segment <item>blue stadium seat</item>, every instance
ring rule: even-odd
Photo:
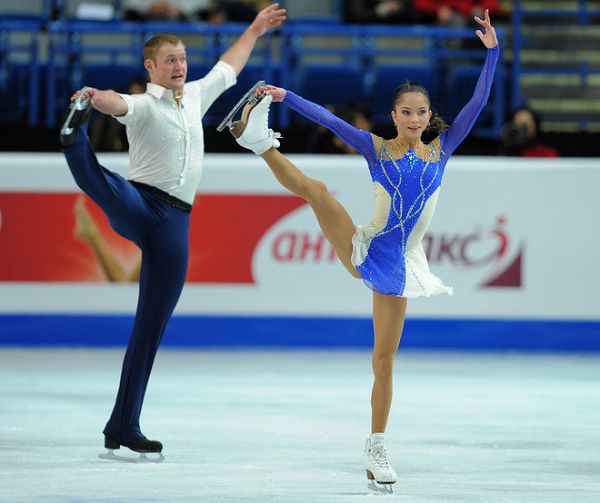
[[[30,0],[26,1],[20,0],[2,0],[0,7],[0,20],[27,21],[33,21],[46,22],[50,20],[53,13],[54,4],[54,0]]]
[[[450,70],[447,77],[446,96],[446,112],[444,117],[448,123],[451,123],[462,108],[471,98],[481,71],[481,64],[474,65],[467,64]],[[489,100],[479,117],[474,128],[476,134],[483,136],[494,136],[500,131],[505,106],[503,88],[504,84],[502,68],[498,67]]]
[[[339,64],[333,65],[322,64],[311,66],[305,66],[299,69],[295,90],[304,97],[321,105],[328,105],[339,106],[351,102],[359,102],[365,100],[365,92],[363,75],[358,68]]]
[[[0,24],[0,120],[26,119],[31,127],[39,123],[40,92],[40,82],[39,49],[38,36],[41,25],[39,21],[1,19]]]
[[[212,65],[208,64],[191,63],[188,59],[188,68],[187,81],[191,81],[200,79],[204,77],[208,73],[212,67]]]
[[[30,64],[7,62],[2,62],[0,65],[0,119],[5,120],[25,120],[29,96],[27,92],[30,75]]]
[[[128,65],[122,64],[86,64],[81,66],[80,70],[81,74],[80,84],[74,87],[80,87],[84,85],[95,87],[99,89],[112,89],[118,92],[127,92],[130,81],[141,75],[146,75],[146,72],[141,62],[137,64]]]
[[[273,72],[273,69],[267,69],[262,65],[251,64],[246,66],[237,78],[237,84],[233,87],[229,89],[218,98],[208,111],[204,119],[204,124],[219,124],[226,115],[246,92],[259,80],[264,80],[268,83],[276,83],[276,77]]]

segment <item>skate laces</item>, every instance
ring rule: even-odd
[[[269,105],[264,116],[264,128],[267,132],[267,138],[270,139],[277,139],[282,137],[281,133],[273,131],[269,126],[269,119],[270,105]]]
[[[380,443],[375,444],[371,444],[370,451],[370,456],[373,460],[377,467],[382,470],[386,470],[390,469],[387,457],[387,453],[384,445]]]

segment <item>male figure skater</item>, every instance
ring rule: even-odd
[[[139,422],[146,387],[160,341],[184,285],[189,253],[188,238],[190,213],[201,174],[204,146],[201,119],[217,97],[236,82],[236,77],[245,66],[258,38],[285,21],[285,10],[275,3],[262,10],[237,41],[202,79],[186,83],[187,67],[185,46],[179,38],[172,35],[156,35],[144,45],[144,66],[150,78],[145,94],[124,96],[113,91],[84,88],[73,97],[70,112],[61,130],[60,139],[67,162],[78,186],[103,209],[115,231],[138,245],[142,252],[139,298],[133,329],[124,359],[119,389],[113,411],[104,430],[106,449],[119,449],[120,445],[141,453],[161,453],[163,445],[159,441],[147,439],[142,432]],[[100,166],[90,145],[84,124],[88,122],[92,107],[103,113],[113,115],[126,126],[129,144],[130,170],[127,179]]]

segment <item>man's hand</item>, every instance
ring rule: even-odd
[[[260,11],[248,29],[252,33],[256,36],[261,36],[271,29],[279,27],[286,19],[286,9],[279,9],[279,3],[274,3]]]

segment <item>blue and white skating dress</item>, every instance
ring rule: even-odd
[[[447,160],[470,131],[489,97],[495,68],[499,54],[499,47],[488,49],[486,60],[472,97],[456,117],[450,128],[427,145],[428,153],[421,157],[413,150],[408,150],[402,158],[396,160],[388,153],[385,140],[380,150],[376,151],[371,133],[356,128],[338,118],[322,107],[304,99],[288,90],[283,102],[310,120],[326,127],[361,153],[368,162],[375,192],[375,213],[371,222],[363,226],[358,226],[354,236],[352,261],[368,287],[382,294],[412,298],[442,294],[452,294],[452,288],[445,286],[439,278],[430,272],[422,243],[426,231],[433,217]]]

